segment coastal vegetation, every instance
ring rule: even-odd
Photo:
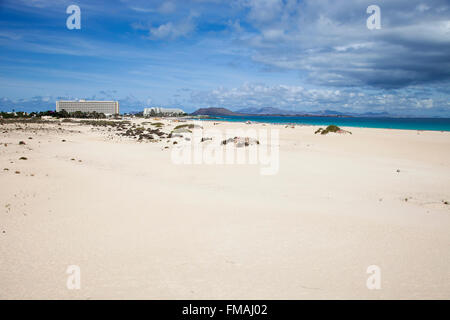
[[[348,133],[353,134],[349,131],[344,130],[339,127],[335,125],[330,125],[325,128],[326,129],[320,128],[314,132],[316,133],[315,134],[321,133],[319,134],[325,135],[331,132],[336,133]]]
[[[113,121],[108,121],[104,120],[100,121],[96,120],[81,120],[80,123],[85,125],[98,126],[104,127],[109,126],[114,127],[118,127],[122,126],[126,124],[130,124],[130,122],[128,121],[119,121],[121,122]]]
[[[99,113],[95,111],[91,112],[84,112],[78,111],[70,113],[64,110],[58,112],[56,111],[30,112],[32,113],[20,112],[0,112],[0,119],[21,119],[40,118],[44,117],[65,118],[69,118],[92,119],[105,119],[106,115],[103,113]]]
[[[202,128],[201,126],[193,124],[181,124],[183,125],[179,125],[174,128],[174,130],[179,129],[184,129],[182,128],[191,129],[198,128]]]

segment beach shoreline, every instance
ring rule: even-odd
[[[237,122],[238,123],[245,123],[249,121],[254,124],[258,124],[285,125],[314,126],[318,126],[337,125],[341,127],[354,128],[383,129],[402,130],[429,131],[450,132],[450,119],[446,118],[381,118],[377,118],[345,117],[339,117],[325,116],[321,117],[317,116],[307,117],[293,117],[297,118],[307,119],[318,118],[321,120],[331,120],[323,123],[291,122],[275,122],[267,120],[256,120],[259,116],[249,116],[241,120],[236,117],[237,120],[224,120],[224,118],[185,118],[191,121],[207,121],[231,123]],[[340,123],[342,118],[358,121],[358,119],[362,119],[374,121],[379,120],[388,120],[392,121],[399,120],[424,120],[422,119],[431,120],[448,121],[443,128],[427,128],[389,127],[379,123],[378,126],[349,125]],[[271,116],[260,116],[262,118],[269,117]],[[229,119],[233,119],[233,117],[229,117]]]

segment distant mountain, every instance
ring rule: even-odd
[[[387,112],[367,112],[365,113],[359,114],[358,116],[375,117],[387,117],[392,116]]]
[[[245,114],[266,115],[275,115],[273,114],[280,115],[290,115],[297,114],[296,112],[284,110],[278,108],[270,107],[266,107],[262,108],[246,108],[235,111],[238,113]]]
[[[358,113],[346,113],[333,110],[323,110],[310,112],[294,111],[289,111],[271,107],[267,107],[263,108],[248,108],[240,109],[235,112],[225,108],[201,108],[190,115],[222,116],[238,116],[251,115],[258,116],[263,115],[286,116],[321,116],[325,117],[330,116],[339,116],[362,117],[386,117],[393,116],[386,112],[369,112],[357,114]]]
[[[264,108],[247,108],[238,110],[237,112],[242,114],[263,115],[306,115],[329,116],[340,116],[349,115],[344,113],[332,110],[325,110],[309,112],[301,111],[290,111],[272,107],[266,107]]]
[[[350,115],[347,113],[343,113],[338,111],[332,110],[322,110],[320,111],[308,112],[306,113],[311,115],[326,116],[341,116]]]
[[[190,114],[193,115],[199,115],[218,116],[222,116],[239,115],[239,114],[225,108],[201,108],[197,110],[194,112]]]

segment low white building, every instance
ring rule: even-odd
[[[149,108],[144,108],[143,114],[144,116],[159,115],[178,115],[185,114],[185,113],[182,109],[174,108],[166,108],[156,107],[153,107]]]

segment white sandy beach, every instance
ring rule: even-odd
[[[125,137],[120,138],[107,131],[73,123],[28,125],[26,130],[15,130],[16,124],[0,125],[0,299],[340,299],[450,299],[450,205],[443,202],[450,202],[450,132],[347,128],[352,134],[313,134],[318,127],[230,123],[202,122],[206,128],[279,129],[279,172],[274,175],[261,175],[259,165],[175,165],[171,160],[172,142],[137,142]],[[66,269],[69,265],[78,265],[81,270],[81,290],[68,290]],[[375,264],[381,268],[381,290],[368,290],[366,268]],[[175,126],[166,120],[160,120],[166,124],[162,130]],[[18,145],[22,139],[27,145]]]

